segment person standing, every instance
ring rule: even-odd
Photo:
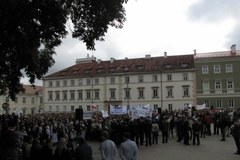
[[[138,147],[136,143],[134,141],[130,140],[130,133],[128,132],[124,132],[123,137],[123,141],[120,145],[119,152],[121,160],[135,160],[137,159]]]
[[[53,156],[53,160],[70,160],[72,159],[71,154],[67,148],[66,146],[67,142],[66,138],[62,137],[62,139],[61,137],[58,143]]]
[[[153,141],[152,139],[152,144],[156,143],[157,145],[158,143],[159,130],[159,126],[157,122],[158,121],[154,121],[152,124],[152,135],[153,139],[152,137]]]
[[[100,142],[101,140],[99,148],[101,155],[102,160],[115,160],[117,155],[117,149],[116,145],[113,141],[109,139],[109,133],[107,131],[103,131],[100,136]]]
[[[78,145],[75,151],[75,160],[93,160],[92,154],[92,150],[91,146],[87,144],[83,137],[79,137],[78,144]]]
[[[194,122],[192,126],[193,140],[193,144],[194,146],[196,141],[197,141],[197,145],[200,145],[200,134],[201,126],[198,120],[199,119],[194,119]]]
[[[240,123],[239,119],[237,119],[233,122],[235,123],[231,126],[232,131],[232,135],[234,139],[237,150],[235,153],[236,154],[240,155]]]

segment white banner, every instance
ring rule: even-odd
[[[205,103],[201,105],[196,105],[196,109],[199,110],[205,109],[206,107]]]
[[[83,112],[83,119],[91,119],[92,117],[93,112],[89,111],[87,112]]]
[[[120,115],[127,114],[127,106],[119,106],[121,105],[117,106],[110,105],[110,114],[113,115]]]
[[[149,104],[147,105],[142,105],[131,107],[131,116],[133,119],[137,119],[141,117],[146,117],[144,118],[148,117],[152,117],[153,110],[150,106]]]
[[[107,118],[105,117],[109,117],[108,112],[103,110],[101,110],[102,114],[102,117]]]

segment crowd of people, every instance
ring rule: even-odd
[[[149,147],[160,142],[164,143],[168,143],[169,139],[175,136],[177,137],[177,142],[187,145],[191,144],[196,145],[200,145],[200,139],[213,134],[221,134],[221,141],[225,141],[227,136],[232,135],[235,141],[237,150],[236,154],[240,154],[240,125],[239,121],[240,115],[240,110],[231,111],[227,110],[221,111],[212,111],[208,110],[198,111],[188,110],[171,111],[167,110],[155,113],[150,117],[140,117],[137,119],[133,119],[127,115],[103,117],[100,112],[95,112],[90,120],[76,119],[75,113],[45,113],[19,116],[13,115],[0,115],[0,160],[36,160],[40,159],[49,160],[92,160],[92,150],[91,146],[87,144],[87,141],[99,141],[99,148],[102,159],[115,159],[118,152],[121,159],[137,159],[138,148],[142,145]],[[211,123],[214,127],[212,134]]]

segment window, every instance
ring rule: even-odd
[[[138,88],[138,99],[144,99],[144,88]]]
[[[235,101],[233,100],[228,100],[228,107],[235,107]]]
[[[115,84],[115,77],[110,77],[110,84]]]
[[[59,106],[56,106],[56,112],[59,112]]]
[[[75,80],[71,80],[70,83],[71,86],[74,86],[75,84]]]
[[[220,65],[214,65],[214,73],[221,73],[221,70]]]
[[[83,98],[83,92],[82,94],[83,91],[82,90],[78,90],[78,100],[82,100]]]
[[[86,79],[86,83],[87,85],[91,85],[91,79]]]
[[[221,81],[217,80],[215,82],[215,90],[221,90],[222,89],[221,85]]]
[[[31,98],[31,103],[34,104],[35,103],[35,99],[33,98]]]
[[[203,91],[209,91],[210,86],[209,85],[209,81],[203,81],[203,85],[202,83],[203,87]]]
[[[227,82],[227,89],[233,89],[233,81],[229,80]]]
[[[70,92],[70,100],[75,100],[75,92],[76,91],[72,90]]]
[[[153,82],[157,82],[158,80],[158,76],[157,75],[153,75]]]
[[[89,105],[87,105],[87,111],[91,111],[91,106]]]
[[[185,73],[183,75],[183,80],[186,81],[188,80],[188,75],[189,74]]]
[[[167,74],[167,81],[172,81],[172,75],[171,74]]]
[[[63,86],[66,87],[67,85],[67,80],[64,80],[63,82]]]
[[[125,79],[125,83],[129,83],[130,81],[130,77],[126,76]]]
[[[43,97],[40,97],[40,104],[44,103],[43,102]]]
[[[18,97],[15,97],[15,103],[18,103]]]
[[[52,91],[48,91],[48,101],[52,101],[53,99],[53,92]]]
[[[217,100],[216,103],[216,107],[221,108],[222,106],[222,100]]]
[[[167,87],[167,98],[173,98],[173,87]]]
[[[55,98],[56,96],[55,101],[59,101],[60,99],[60,92],[59,91],[55,91]]]
[[[100,98],[99,94],[99,90],[95,90],[94,92],[94,96],[95,98],[93,99],[98,100],[100,99],[99,96]]]
[[[49,112],[52,112],[52,106],[49,106]]]
[[[49,87],[52,87],[53,85],[52,81],[49,81]]]
[[[125,99],[130,99],[130,89],[128,88],[129,89],[125,89]]]
[[[79,86],[82,86],[83,85],[83,81],[84,80],[80,79],[78,81]]]
[[[75,111],[75,107],[73,106],[71,106],[71,112],[74,112]]]
[[[153,106],[155,111],[156,110],[158,109],[158,104],[154,104]]]
[[[56,81],[56,87],[59,87],[60,85],[60,81]]]
[[[63,96],[63,99],[61,100],[66,101],[67,101],[67,91],[66,90],[62,92]]]
[[[98,85],[99,84],[99,80],[100,79],[96,78],[93,80],[95,81],[95,85]]]
[[[209,66],[205,65],[203,66],[202,67],[202,74],[208,74],[209,72],[208,67]]]
[[[232,73],[233,71],[232,64],[228,64],[224,65],[226,66],[226,73]]]
[[[183,87],[183,97],[189,97],[189,87]]]
[[[91,92],[92,91],[88,90],[86,92],[86,99],[89,99],[87,100],[91,99]]]
[[[66,112],[67,110],[67,106],[63,106],[63,111]]]
[[[116,97],[115,98],[115,93],[116,89],[110,89],[110,99],[115,99]]]
[[[26,102],[26,97],[23,97],[22,102],[24,105]]]
[[[139,79],[139,83],[142,83],[144,81],[143,76],[139,76],[138,79]]]
[[[168,104],[168,110],[172,111],[173,109],[173,105],[172,104]]]
[[[158,93],[158,87],[154,87],[152,88],[153,94],[153,98],[159,98]]]

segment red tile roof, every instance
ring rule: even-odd
[[[35,88],[31,85],[23,85],[23,86],[25,90],[24,94],[39,94],[43,92],[43,87],[41,86],[35,86]]]
[[[98,75],[129,72],[128,73],[134,72],[137,73],[137,72],[141,73],[152,72],[158,72],[162,71],[163,72],[171,70],[188,69],[194,69],[194,56],[192,55],[178,55],[178,56],[156,57],[134,58],[136,59],[125,59],[113,60],[113,62],[109,61],[103,61],[99,62],[94,60],[90,62],[80,63],[78,63],[74,65],[62,70],[49,75],[44,78],[45,79],[51,78],[66,77],[77,77],[86,76],[93,75],[91,76]]]

